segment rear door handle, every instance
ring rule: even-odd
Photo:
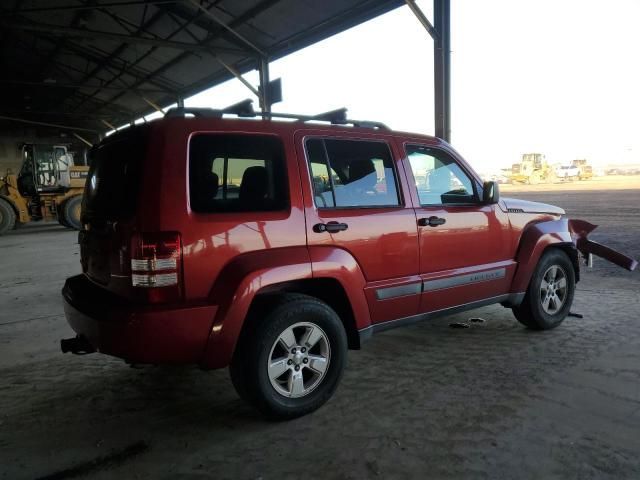
[[[313,226],[313,231],[317,233],[325,233],[323,232],[335,233],[349,229],[347,223],[341,223],[334,221],[332,221],[325,224],[321,222]]]
[[[418,225],[421,226],[429,226],[433,227],[445,224],[447,219],[435,216],[431,216],[427,218],[422,218],[418,219]]]

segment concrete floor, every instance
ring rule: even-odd
[[[496,306],[388,332],[374,337],[361,352],[350,352],[348,369],[336,396],[315,414],[287,423],[266,423],[237,397],[225,371],[204,372],[194,368],[149,367],[134,370],[118,360],[96,354],[82,357],[59,354],[58,340],[71,334],[64,319],[59,292],[65,277],[80,271],[76,234],[55,225],[35,225],[0,237],[0,478],[136,478],[147,479],[202,478],[257,479],[313,477],[347,479],[374,478],[612,478],[640,479],[640,273],[628,273],[600,261],[579,283],[573,310],[585,315],[583,319],[569,318],[554,332],[531,332],[523,329],[506,309]],[[594,238],[640,257],[640,190],[612,192],[511,194],[563,205],[572,216],[602,224]],[[448,323],[478,315],[488,321],[463,330],[451,329]]]

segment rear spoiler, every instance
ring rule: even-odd
[[[639,263],[634,259],[616,251],[606,246],[588,239],[588,234],[592,232],[598,226],[582,220],[569,220],[569,230],[573,241],[577,248],[583,255],[587,256],[591,254],[601,257],[617,265],[630,271],[635,270]]]

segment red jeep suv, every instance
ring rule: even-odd
[[[90,150],[91,166],[82,204],[81,261],[83,274],[68,279],[63,290],[66,316],[77,337],[62,341],[62,350],[76,353],[103,352],[136,364],[196,364],[207,369],[229,367],[238,394],[270,417],[291,418],[315,410],[332,396],[343,373],[348,348],[356,349],[375,332],[497,302],[512,309],[516,318],[530,329],[552,329],[568,315],[579,276],[579,252],[598,254],[632,270],[636,262],[586,238],[594,226],[582,221],[567,220],[562,209],[554,206],[499,197],[497,182],[484,182],[448,143],[433,137],[389,131],[383,124],[346,120],[344,110],[274,122],[275,114],[256,114],[245,104],[242,110],[174,109],[160,120],[118,131]]]

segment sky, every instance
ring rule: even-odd
[[[574,158],[586,158],[593,164],[640,162],[640,30],[640,0],[451,0],[452,27],[452,144],[477,170],[488,172],[517,163],[524,152],[543,152],[550,162],[568,163]],[[433,41],[408,7],[405,6],[270,64],[271,79],[282,77],[284,101],[273,106],[274,111],[312,114],[343,107],[349,109],[349,118],[381,121],[397,130],[433,134]],[[237,78],[185,100],[185,105],[219,108],[247,98],[257,99]],[[432,18],[432,1],[417,2],[428,18]],[[256,71],[244,75],[254,85],[259,84]]]

